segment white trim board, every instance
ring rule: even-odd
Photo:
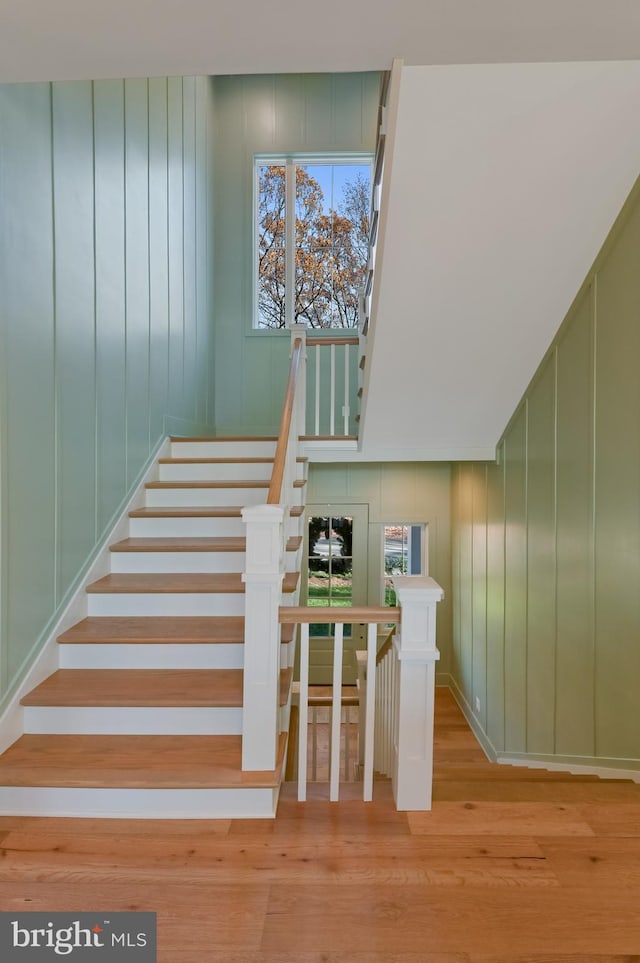
[[[169,451],[169,437],[163,437],[149,457],[132,488],[131,493],[121,510],[117,519],[92,552],[76,580],[74,590],[47,634],[40,648],[36,651],[32,650],[25,663],[33,660],[12,694],[8,694],[6,707],[0,716],[0,753],[4,751],[24,734],[24,710],[20,703],[21,698],[60,667],[60,654],[57,639],[62,633],[87,615],[88,609],[86,586],[110,572],[110,544],[126,537],[128,533],[128,512],[144,504],[146,482],[152,480],[157,473],[157,459]]]
[[[449,676],[448,686],[463,714],[489,761],[497,764],[552,771],[561,771],[576,775],[594,775],[604,779],[628,779],[640,784],[640,761],[636,764],[638,768],[629,768],[634,764],[634,760],[568,756],[520,753],[512,753],[496,750],[473,713],[467,701],[453,678]]]

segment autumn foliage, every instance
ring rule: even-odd
[[[369,186],[360,174],[343,188],[343,197],[338,210],[325,209],[323,192],[317,181],[302,166],[296,166],[295,287],[294,321],[304,323],[313,328],[353,328],[357,326],[359,290],[364,280],[368,248],[369,222]],[[285,328],[285,167],[273,165],[261,168],[259,185],[258,310],[260,327]]]

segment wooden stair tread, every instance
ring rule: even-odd
[[[241,735],[196,736],[120,735],[28,735],[21,736],[0,758],[0,786],[172,789],[275,788],[280,784],[287,734],[280,734],[277,768],[272,771],[249,772],[241,770]]]
[[[358,435],[301,435],[300,440],[305,442],[320,441],[342,442],[345,441],[358,441]]]
[[[58,637],[57,641],[62,644],[244,644],[244,616],[197,616],[155,617],[149,616],[121,617],[93,616],[81,620]],[[282,626],[281,638],[284,643],[293,639],[294,626]]]
[[[244,457],[240,456],[232,457],[167,457],[158,459],[158,464],[172,465],[181,464],[205,464],[209,465],[234,464],[273,464],[275,459],[272,457]],[[301,463],[306,463],[309,459],[305,456],[296,456],[296,462]]]
[[[115,552],[233,552],[240,553],[246,551],[246,538],[241,536],[222,536],[220,537],[208,537],[126,538],[110,546],[110,551]],[[287,542],[286,551],[295,551],[299,548],[302,541],[300,537],[290,537]]]
[[[131,510],[128,516],[134,518],[161,518],[184,517],[209,518],[242,518],[242,506],[214,506],[210,507],[192,506],[182,507],[147,507]]]
[[[112,573],[85,587],[88,593],[131,594],[183,593],[188,594],[215,593],[244,593],[245,586],[240,573]],[[295,591],[298,579],[298,573],[286,573],[283,580],[283,592],[287,593]]]
[[[239,669],[62,669],[55,672],[20,700],[23,706],[108,707],[241,707],[243,703],[243,671]],[[291,668],[280,673],[280,706],[286,703],[292,675]]]
[[[222,479],[224,480],[206,481],[195,480],[187,481],[153,481],[146,483],[145,488],[155,490],[186,489],[213,489],[236,488],[248,488],[269,489],[271,480],[241,479]],[[301,488],[306,484],[306,480],[298,479],[293,482],[293,488]]]
[[[234,442],[278,442],[278,436],[205,436],[201,437],[197,436],[171,436],[169,441],[178,443],[183,442],[193,443],[194,442],[204,442],[208,443],[213,442],[217,443]]]
[[[132,510],[128,513],[129,517],[137,518],[241,518],[243,506],[212,506],[208,507],[198,506],[185,506],[183,507],[145,507]],[[290,517],[299,517],[304,511],[304,506],[294,506],[289,511]]]
[[[241,457],[243,456],[229,457],[167,457],[158,459],[158,464],[168,465],[185,464],[205,464],[209,465],[228,464],[271,464],[275,461],[273,457]]]

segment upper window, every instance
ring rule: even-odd
[[[359,294],[364,282],[368,258],[371,164],[370,157],[359,156],[347,159],[262,158],[256,163],[256,246],[257,252],[256,303],[256,326],[261,329],[281,329],[293,323],[304,323],[313,328],[354,328],[358,326]]]

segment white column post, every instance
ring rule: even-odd
[[[401,610],[401,626],[394,639],[394,646],[398,662],[397,743],[394,749],[392,780],[394,798],[397,810],[431,810],[432,793],[434,714],[435,664],[440,655],[436,645],[436,605],[445,596],[442,589],[432,578],[419,576],[397,576],[393,580]]]
[[[242,576],[245,587],[245,633],[244,656],[242,756],[242,770],[271,770],[276,768],[279,729],[280,631],[278,613],[281,597],[284,568],[283,549],[283,526],[284,510],[282,506],[262,504],[243,508],[242,515],[246,525],[246,570]]]

